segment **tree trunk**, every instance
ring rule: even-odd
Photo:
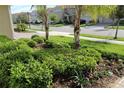
[[[120,20],[119,18],[118,21],[116,31],[114,39],[117,39],[118,31]]]
[[[74,37],[75,43],[75,47],[77,50],[80,46],[80,38],[79,40],[80,32],[80,19],[82,6],[80,5],[76,5],[75,8],[75,17],[74,30]]]
[[[46,35],[46,40],[48,40],[49,36],[49,29],[48,18],[46,6],[44,6],[45,11],[44,16],[44,22]]]

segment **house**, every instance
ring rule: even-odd
[[[13,27],[11,15],[10,10],[10,6],[6,5],[0,5],[0,14],[1,12],[0,17],[0,35],[4,35],[12,39],[13,39],[13,31],[14,33]]]

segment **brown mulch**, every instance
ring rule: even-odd
[[[83,87],[87,88],[110,88],[112,84],[113,83],[117,80],[124,75],[124,66],[123,62],[112,60],[110,61],[104,58],[103,58],[99,64],[97,66],[95,71],[94,72],[94,73],[92,73],[91,77],[89,77],[90,82]],[[53,87],[54,88],[65,88],[72,87],[70,88],[79,87],[78,85],[77,87],[73,80],[71,80],[67,78],[62,77],[64,78],[59,78],[54,82]],[[96,73],[101,73],[101,75],[99,76],[100,77],[96,76]],[[109,71],[109,75],[108,73]],[[104,74],[105,72],[105,76]],[[107,76],[106,74],[107,72]]]

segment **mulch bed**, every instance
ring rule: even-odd
[[[113,83],[118,79],[124,75],[124,65],[123,60],[119,59],[118,61],[116,60],[110,60],[112,61],[105,59],[107,58],[103,58],[98,64],[96,67],[96,70],[91,74],[92,75],[88,77],[89,83],[86,83],[84,86],[84,88],[110,88],[112,83]],[[55,80],[53,86],[51,87],[56,88],[78,88],[81,86],[77,86],[77,85],[74,81],[74,80],[67,78],[62,77],[60,78],[59,78]]]

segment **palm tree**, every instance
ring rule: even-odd
[[[35,8],[37,12],[41,18],[44,24],[45,31],[46,33],[46,37],[45,35],[47,41],[49,38],[49,28],[48,19],[47,6],[45,5],[38,5],[36,6],[35,7]],[[34,7],[33,5],[32,7]]]
[[[79,40],[80,32],[80,21],[81,15],[86,14],[86,13],[90,14],[93,19],[96,20],[98,20],[96,19],[100,16],[109,17],[109,16],[116,8],[116,6],[110,6],[106,5],[108,6],[100,5],[88,5],[90,6],[82,5],[75,5],[75,18],[74,29],[74,33],[75,47],[77,50],[80,46],[80,38]]]
[[[79,37],[80,33],[80,19],[82,10],[82,6],[80,4],[79,6],[75,6],[75,16],[74,29],[74,36],[75,44],[75,48],[79,48],[80,46],[80,41]]]

